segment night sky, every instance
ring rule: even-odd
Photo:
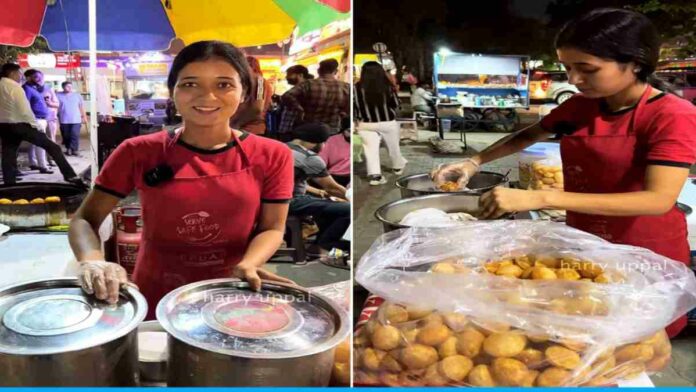
[[[432,71],[432,53],[442,47],[446,47],[455,52],[471,53],[527,55],[534,59],[552,62],[557,60],[553,44],[556,33],[568,20],[592,9],[602,7],[622,7],[640,4],[643,0],[485,0],[476,2],[460,0],[426,0],[419,2],[396,0],[354,0],[354,41],[356,53],[373,53],[372,47],[375,42],[385,42],[398,65],[406,65],[425,77]],[[661,0],[666,1],[688,1],[684,0]],[[663,24],[670,22],[663,18]]]
[[[512,10],[517,14],[523,17],[532,18],[543,18],[546,12],[546,8],[551,1],[552,0],[513,0],[512,5]]]

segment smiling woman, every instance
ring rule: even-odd
[[[121,144],[106,162],[92,191],[78,211],[70,226],[70,242],[77,259],[82,263],[81,279],[84,289],[102,299],[116,302],[120,285],[127,282],[126,272],[117,264],[104,261],[97,229],[121,199],[137,188],[143,211],[143,234],[133,279],[148,300],[150,310],[148,318],[153,318],[156,305],[165,294],[185,284],[206,279],[237,277],[248,280],[253,288],[258,289],[262,279],[289,281],[260,268],[275,252],[281,244],[293,185],[293,163],[291,151],[283,144],[231,128],[229,124],[242,102],[248,99],[251,84],[248,66],[241,51],[229,44],[215,41],[202,41],[187,46],[175,58],[168,79],[168,87],[185,124],[181,129],[133,138]]]

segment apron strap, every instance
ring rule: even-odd
[[[247,154],[243,147],[240,139],[233,130],[232,135],[235,142],[235,145],[238,149],[242,158],[243,163],[246,167],[250,167],[251,166],[251,162],[248,155]],[[246,133],[245,131],[241,130],[241,132]]]

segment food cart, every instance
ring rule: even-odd
[[[529,107],[528,85],[529,81],[528,57],[513,55],[488,55],[457,53],[441,51],[434,54],[434,85],[438,99],[436,114],[439,119],[438,129],[442,138],[447,127],[460,130],[460,139],[466,144],[464,132],[484,125],[489,129],[497,131],[511,131],[519,118],[515,110]]]
[[[674,61],[665,61],[658,64],[656,74],[674,86],[678,95],[696,105],[696,58]]]

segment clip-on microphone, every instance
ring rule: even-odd
[[[145,184],[151,187],[154,187],[171,180],[174,176],[174,172],[171,166],[165,164],[161,164],[156,167],[146,172],[143,177]]]

